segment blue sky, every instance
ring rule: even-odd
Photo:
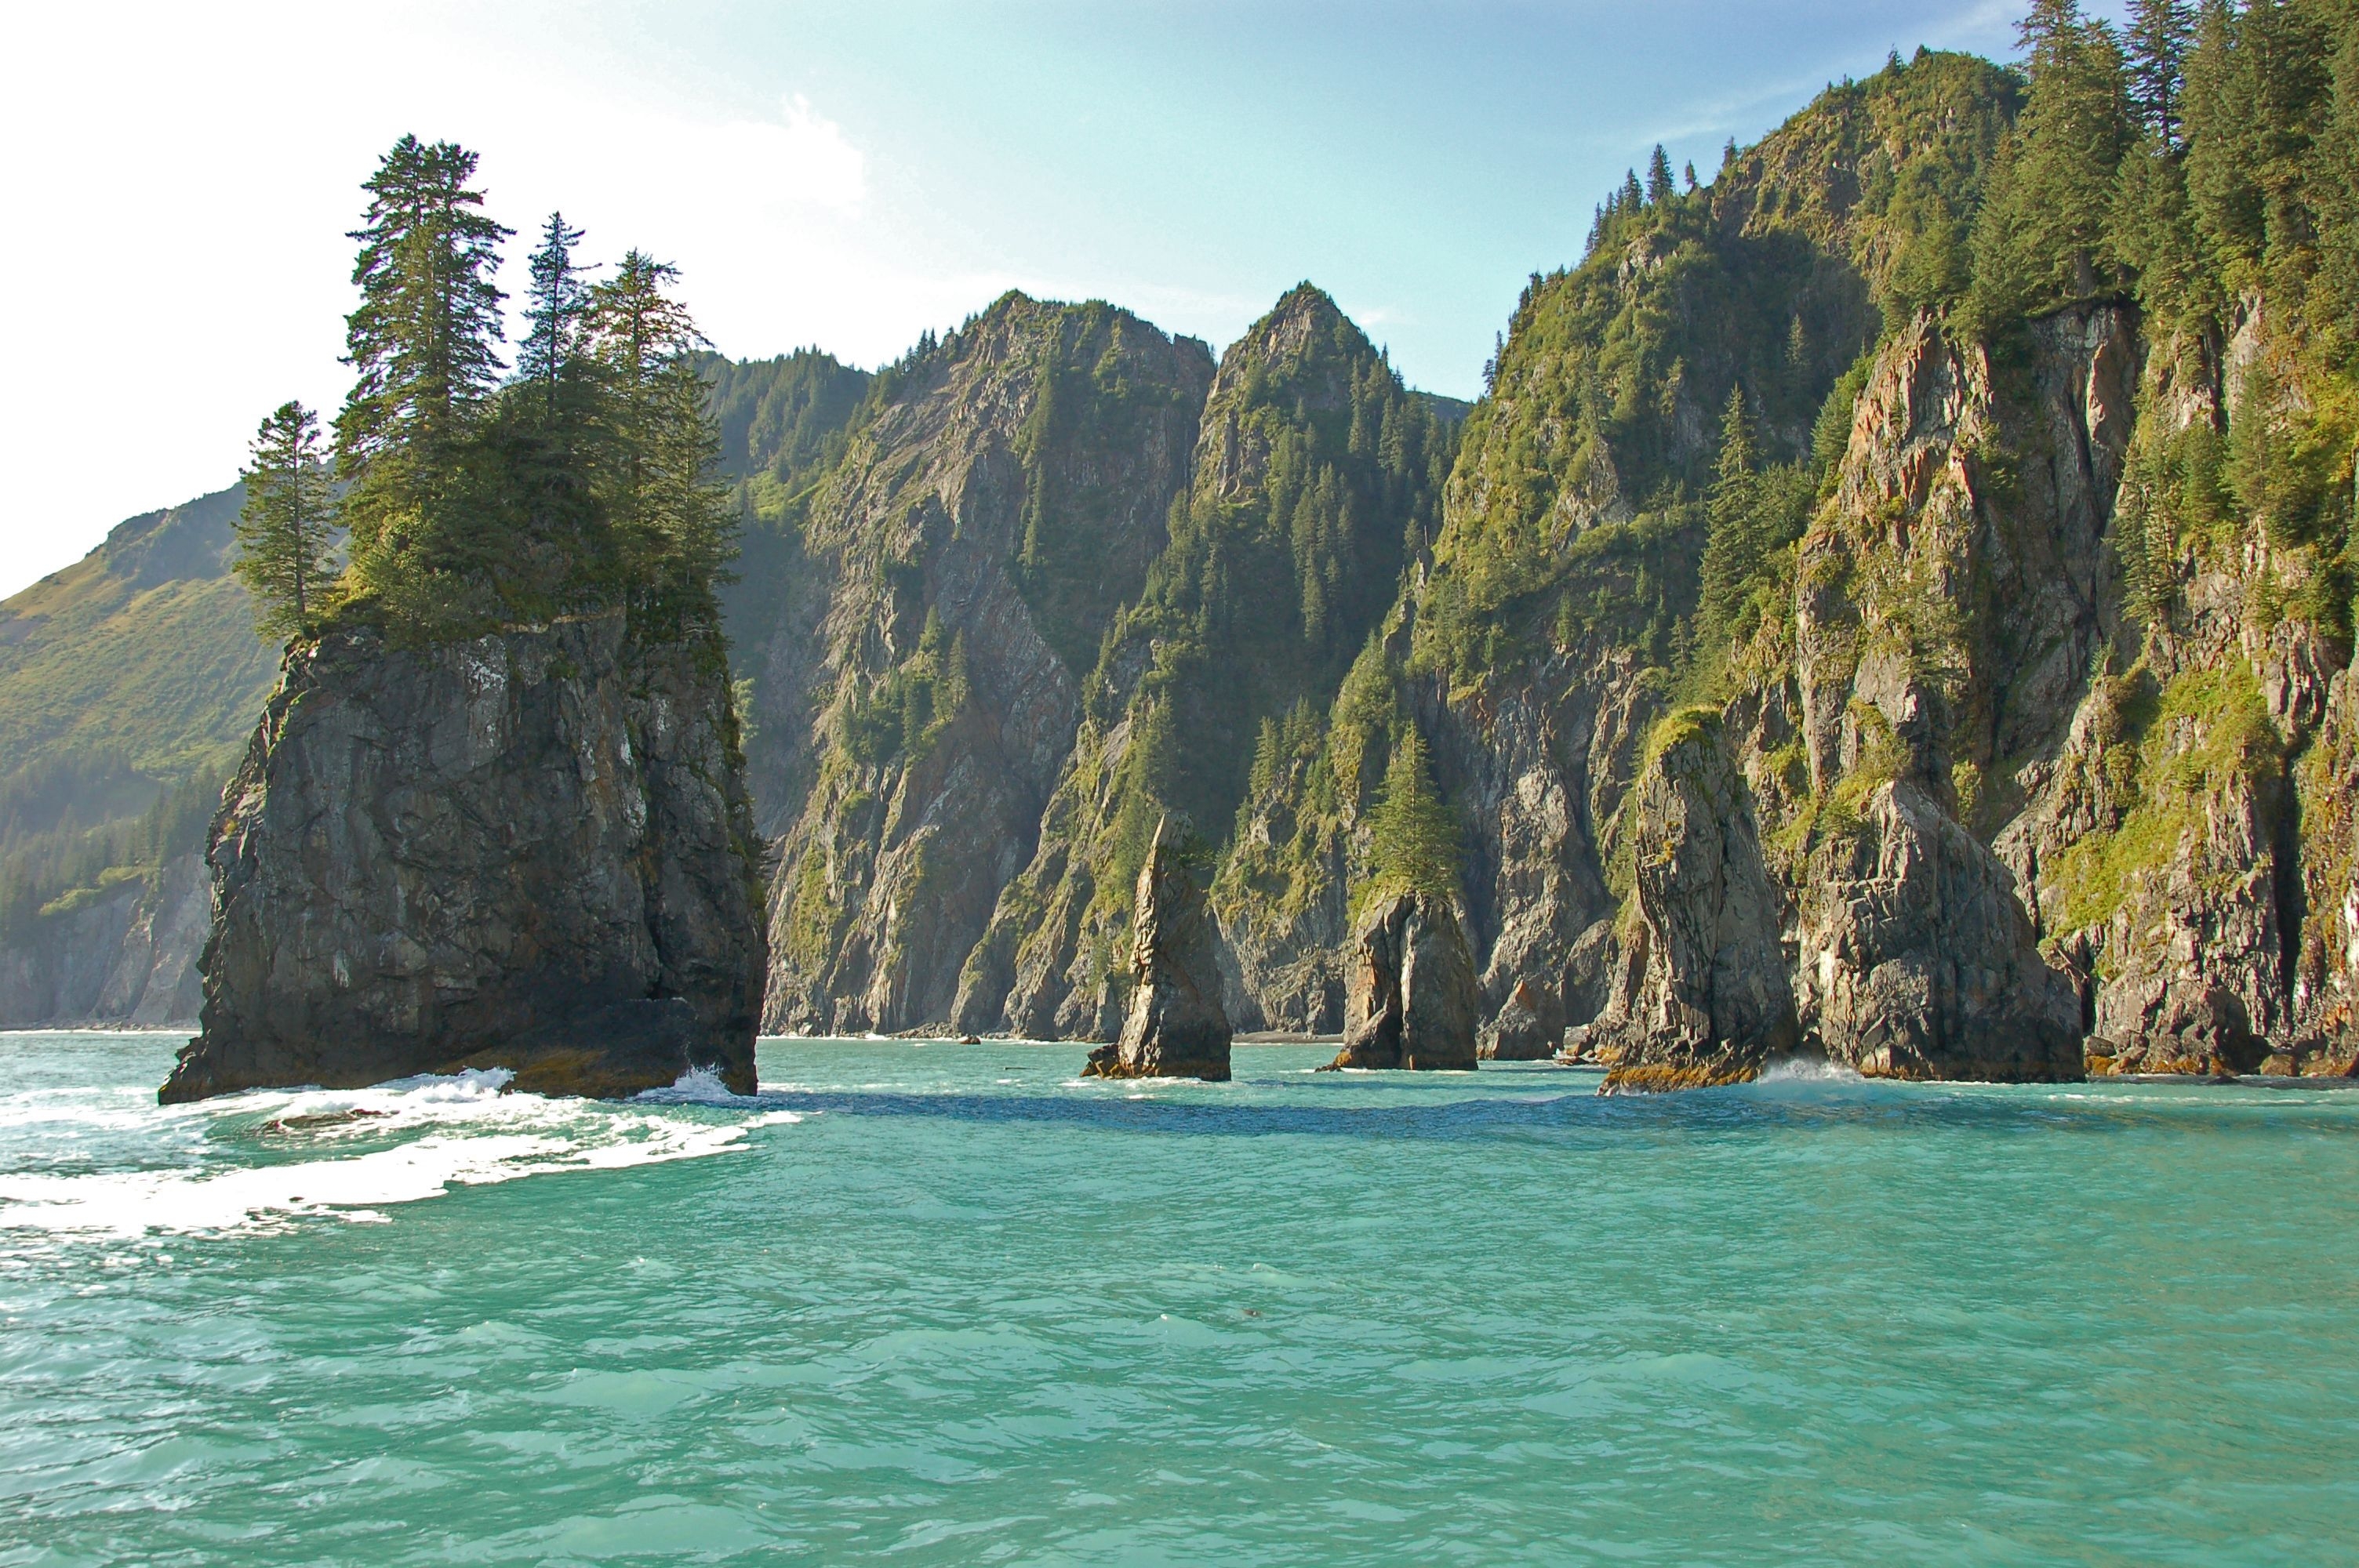
[[[49,244],[0,246],[0,287],[44,305],[23,322],[0,417],[10,496],[0,520],[0,593],[73,559],[123,516],[226,483],[260,415],[290,395],[332,408],[345,384],[339,355],[358,182],[395,135],[451,136],[480,151],[494,212],[522,231],[560,204],[603,256],[636,243],[682,266],[686,296],[719,348],[745,357],[814,343],[864,365],[893,357],[925,328],[951,326],[1010,286],[1053,297],[1104,297],[1220,348],[1299,278],[1326,287],[1419,386],[1467,396],[1527,274],[1575,261],[1597,200],[1658,140],[1709,178],[1725,139],[1755,140],[1827,83],[1923,44],[2011,54],[2016,5],[1978,0],[1597,3],[1168,3],[636,0],[573,5],[388,0],[368,7],[288,4],[49,7],[20,27],[0,73],[1,196],[19,223],[38,213]]]

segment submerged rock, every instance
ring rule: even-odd
[[[1183,819],[1168,815],[1161,821],[1136,884],[1133,962],[1135,987],[1120,1041],[1092,1052],[1082,1076],[1114,1078],[1193,1076],[1216,1082],[1231,1077],[1232,1030],[1223,1006],[1213,926],[1208,908],[1205,872],[1209,853]]]
[[[1912,784],[1897,781],[1881,785],[1867,798],[1857,831],[1833,838],[1812,856],[1802,913],[1799,988],[1801,1020],[1829,1057],[1873,1077],[2070,1082],[2082,1077],[2081,1002],[2070,980],[2045,962],[2010,874],[1995,855]]]
[[[1723,744],[1718,717],[1690,713],[1672,719],[1638,785],[1635,835],[1636,915],[1621,947],[1619,967],[1606,1008],[1575,1044],[1611,1065],[1602,1092],[1638,1092],[1708,1087],[1752,1080],[1770,1059],[1794,1052],[1799,1037],[1794,999],[1779,939],[1783,906],[1763,863],[1749,795]]]
[[[1545,1060],[1554,1057],[1564,1044],[1564,1011],[1560,998],[1551,989],[1527,979],[1519,982],[1491,1023],[1484,1027],[1478,1054],[1484,1059],[1518,1061]]]
[[[761,863],[734,737],[725,664],[716,641],[643,643],[616,612],[419,650],[393,647],[375,630],[341,631],[292,650],[214,827],[214,925],[204,953],[203,1032],[184,1049],[160,1097],[168,1103],[264,1086],[358,1087],[411,1075],[505,1066],[520,1090],[617,1096],[670,1084],[691,1066],[713,1068],[733,1091],[750,1092],[766,954],[760,907]]]
[[[1426,893],[1401,892],[1376,898],[1354,927],[1348,955],[1349,979],[1343,1045],[1330,1069],[1473,1070],[1476,1066],[1479,999],[1473,962],[1461,922],[1448,902]]]

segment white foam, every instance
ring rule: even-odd
[[[800,1121],[797,1112],[780,1112],[722,1121],[579,1100],[499,1092],[510,1075],[495,1070],[407,1080],[358,1091],[265,1092],[147,1111],[149,1125],[159,1133],[196,1117],[214,1119],[213,1137],[194,1149],[196,1162],[168,1168],[69,1174],[0,1175],[0,1228],[102,1239],[266,1228],[306,1217],[328,1216],[355,1222],[383,1221],[382,1208],[445,1195],[455,1187],[490,1184],[568,1171],[610,1170],[711,1156],[740,1149],[752,1128]],[[323,1156],[257,1165],[231,1165],[219,1154],[219,1135],[251,1136],[262,1130]],[[369,1114],[306,1126],[296,1119],[356,1111]],[[403,1141],[361,1152],[339,1152],[354,1141]]]
[[[1814,1058],[1794,1057],[1774,1062],[1763,1069],[1756,1081],[1764,1084],[1791,1083],[1863,1085],[1869,1082],[1864,1076],[1848,1065]]]
[[[692,1066],[685,1071],[674,1084],[666,1087],[646,1090],[635,1097],[636,1102],[652,1104],[697,1104],[734,1107],[753,1103],[750,1098],[738,1096],[728,1088],[713,1066]]]

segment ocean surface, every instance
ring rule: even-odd
[[[1081,1047],[766,1041],[756,1100],[688,1084],[668,1103],[595,1104],[505,1095],[476,1076],[360,1091],[256,1094],[166,1111],[152,1100],[178,1042],[159,1036],[0,1036],[0,1564],[554,1563],[2352,1563],[2359,1550],[2359,1092],[2264,1086],[1912,1087],[1817,1076],[1657,1099],[1597,1099],[1594,1074],[1534,1065],[1457,1075],[1315,1075],[1320,1047],[1240,1047],[1232,1085],[1083,1083]]]

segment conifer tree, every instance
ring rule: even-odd
[[[2180,95],[2183,88],[2185,59],[2195,36],[2195,9],[2189,0],[2132,0],[2130,23],[2125,39],[2129,64],[2129,97],[2141,129],[2164,149],[2176,149],[2180,144]]]
[[[483,195],[470,188],[477,156],[448,141],[428,145],[405,135],[364,185],[371,198],[364,226],[349,236],[361,243],[352,279],[364,297],[348,319],[347,362],[357,376],[337,421],[338,457],[347,480],[365,487],[380,461],[408,448],[430,461],[445,453],[495,384],[501,366],[495,347],[504,337],[499,308],[505,297],[493,282],[499,243],[513,232],[479,211]]]
[[[2108,26],[2084,18],[2076,0],[2037,0],[2019,29],[2030,54],[2031,92],[2017,128],[2001,148],[1973,235],[1973,274],[1970,323],[1985,334],[2020,315],[2092,296],[2115,283],[2118,266],[2107,242],[2112,197],[2119,168],[2130,144],[2130,115],[2121,50]]]
[[[1734,619],[1752,566],[1752,531],[1757,456],[1752,426],[1741,386],[1733,388],[1725,409],[1716,479],[1707,502],[1707,541],[1700,569],[1700,628],[1705,641],[1717,643]]]
[[[335,505],[317,416],[299,402],[289,401],[264,418],[252,443],[250,463],[242,474],[246,492],[245,505],[234,529],[238,548],[233,570],[256,598],[259,633],[272,640],[308,635],[317,629],[334,579]]]
[[[2332,330],[2346,357],[2358,357],[2359,344],[2359,179],[2352,172],[2359,169],[2359,16],[2354,16],[2346,26],[2333,63],[2332,110],[2318,144],[2314,160],[2321,177],[2315,181],[2321,291],[2332,304]]]
[[[519,379],[536,389],[545,420],[556,417],[562,384],[573,370],[589,302],[589,287],[583,280],[584,270],[573,262],[574,248],[583,238],[583,231],[567,224],[560,212],[552,212],[543,226],[541,244],[529,260],[530,280],[526,313],[528,330],[519,348],[516,369]]]
[[[471,188],[476,156],[450,142],[426,144],[405,135],[364,185],[371,197],[353,276],[363,301],[347,319],[347,362],[357,373],[335,427],[356,586],[400,621],[419,626],[491,613],[503,543],[485,524],[484,482],[496,490],[498,476],[479,473],[468,449],[500,371],[501,293],[493,282],[499,243],[511,232],[481,212],[482,194]]]
[[[1434,790],[1428,770],[1425,745],[1414,723],[1408,723],[1395,746],[1370,818],[1373,865],[1378,883],[1448,899],[1457,892],[1459,830],[1454,816]]]
[[[1658,142],[1652,150],[1647,179],[1647,200],[1650,205],[1659,205],[1669,200],[1674,193],[1673,176],[1665,148]]]
[[[590,354],[599,383],[599,488],[607,518],[620,538],[633,575],[660,579],[660,591],[683,608],[710,611],[712,587],[730,554],[733,522],[723,490],[709,480],[719,442],[705,407],[705,389],[690,356],[707,344],[684,307],[668,294],[679,270],[635,249],[627,253],[613,276],[591,289],[588,322]]]

